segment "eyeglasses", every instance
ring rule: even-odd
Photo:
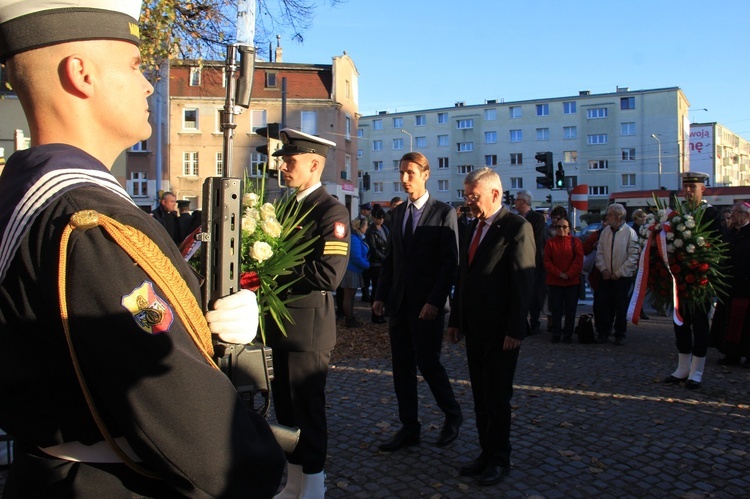
[[[570,228],[569,225],[556,225],[552,227],[556,229],[568,229]]]
[[[463,198],[466,201],[472,202],[476,202],[479,200],[480,196],[479,194],[471,194],[469,195],[464,195]]]

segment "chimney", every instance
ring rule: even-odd
[[[579,96],[586,96],[591,94],[590,90],[582,90],[584,91],[579,91]]]
[[[282,58],[283,50],[280,46],[280,35],[277,35],[277,47],[275,53],[275,62],[278,63],[282,62]]]

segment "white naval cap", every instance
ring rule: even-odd
[[[142,2],[138,0],[0,0],[0,63],[15,55],[25,51],[66,42],[102,39],[121,40],[140,45],[140,34],[138,21]]]
[[[329,148],[337,146],[334,142],[320,137],[309,134],[290,128],[285,128],[278,133],[283,146],[271,155],[275,156],[294,155],[298,154],[311,153],[317,154],[326,157]]]

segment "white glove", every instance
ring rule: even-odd
[[[255,293],[246,289],[219,299],[214,303],[214,310],[208,311],[205,316],[212,334],[216,335],[223,341],[227,343],[244,344],[251,343],[257,336],[259,320],[259,310]]]

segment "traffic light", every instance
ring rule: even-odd
[[[510,197],[510,192],[511,191],[507,190],[503,192],[504,198],[504,202],[506,205],[510,205],[511,204]]]
[[[363,188],[365,191],[369,191],[371,186],[370,184],[371,182],[369,172],[365,172],[362,177],[363,184]]]
[[[266,127],[258,128],[254,132],[266,139],[266,144],[261,146],[256,147],[256,151],[266,156],[267,159],[263,173],[268,173],[271,178],[280,178],[278,174],[278,168],[281,162],[281,158],[271,156],[272,153],[280,149],[282,146],[279,133],[280,127],[279,123],[268,123]]]
[[[535,159],[540,163],[545,163],[541,166],[537,166],[535,170],[543,175],[536,178],[537,184],[537,188],[541,188],[552,189],[555,184],[554,179],[554,174],[553,157],[552,152],[540,152],[535,155]]]
[[[565,189],[565,173],[563,167],[562,162],[558,162],[558,168],[555,174],[555,185],[557,189]]]
[[[548,194],[546,197],[546,202],[551,205],[552,201],[552,197],[551,194]]]

